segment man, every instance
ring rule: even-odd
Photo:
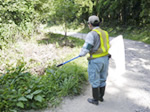
[[[107,32],[101,29],[100,28],[99,26],[100,22],[99,18],[97,16],[93,15],[88,18],[88,24],[89,28],[91,31],[87,34],[84,45],[83,46],[79,55],[80,57],[85,56],[88,52],[90,55],[90,57],[88,59],[88,71],[89,81],[92,86],[92,91],[93,97],[91,100],[89,97],[88,102],[96,105],[98,105],[100,100],[102,102],[104,101],[103,97],[105,92],[106,81],[108,73],[109,56],[108,51],[110,47],[109,42],[109,37]]]

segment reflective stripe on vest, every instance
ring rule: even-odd
[[[91,31],[94,31],[98,33],[100,38],[100,46],[98,50],[90,56],[93,56],[90,58],[97,58],[102,57],[108,55],[108,51],[110,47],[109,42],[109,36],[107,32],[103,30],[102,31],[99,27],[98,29],[94,29]]]

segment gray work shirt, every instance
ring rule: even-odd
[[[90,52],[90,54],[95,52],[99,49],[100,43],[100,38],[98,34],[94,31],[90,31],[87,35],[85,39],[85,43],[91,44],[93,47],[91,48],[89,54]],[[96,29],[100,27],[95,27],[92,29]]]

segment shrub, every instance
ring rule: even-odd
[[[4,75],[0,77],[0,111],[4,112],[11,111],[15,112],[17,111],[31,109],[37,109],[46,107],[49,101],[52,106],[55,106],[61,102],[62,97],[70,95],[77,95],[81,93],[82,84],[85,80],[84,74],[84,70],[75,64],[70,65],[59,68],[54,67],[54,66],[46,68],[45,75],[41,76],[38,76],[32,75],[28,72],[25,72],[28,70],[25,68],[25,64],[24,62],[20,62],[20,63],[17,67],[7,70],[7,71]]]

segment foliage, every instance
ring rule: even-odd
[[[101,26],[110,33],[108,34],[112,37],[122,34],[124,38],[138,41],[141,41],[145,43],[150,44],[150,34],[148,26],[144,27],[140,28],[142,27],[132,26],[126,27],[124,28],[120,26],[116,26],[118,27],[114,26],[110,27],[110,25],[108,28],[107,24],[105,27],[105,25]]]
[[[148,29],[146,27],[141,29],[142,28],[136,27],[138,28],[134,28],[130,26],[131,27],[125,28],[116,27],[118,28],[113,30],[110,32],[110,34],[115,36],[121,34],[122,34],[124,38],[133,40],[140,41],[145,43],[150,44],[150,33]]]
[[[6,74],[0,77],[0,111],[5,112],[9,111],[16,112],[14,111],[19,111],[22,109],[26,110],[27,109],[37,109],[45,107],[49,104],[48,103],[49,101],[51,105],[56,105],[60,102],[62,97],[64,96],[71,95],[76,95],[80,93],[81,91],[81,85],[85,79],[84,74],[84,70],[77,66],[75,63],[71,65],[58,68],[51,66],[46,69],[45,75],[37,77],[37,76],[32,75],[28,72],[26,72],[25,63],[23,62],[18,62],[18,63],[17,67],[10,69],[7,70]]]
[[[130,25],[145,25],[149,23],[150,22],[149,19],[150,15],[149,14],[150,8],[148,7],[150,4],[150,2],[149,1],[139,0],[131,0],[127,2],[128,1],[122,0],[117,1],[107,0],[95,0],[97,1],[93,1],[95,5],[94,6],[94,11],[93,13],[100,16],[104,23],[104,21],[113,24],[117,24]],[[113,20],[113,23],[112,22]]]
[[[114,25],[111,25],[111,26],[107,24],[102,23],[100,26],[101,28],[107,31],[108,31],[110,37],[114,37],[120,35],[120,34],[123,35],[124,38],[138,41],[141,41],[147,44],[150,44],[150,38],[149,25],[148,25],[144,27],[133,26],[123,27],[119,25],[118,26]],[[88,33],[90,31],[88,27],[84,27],[80,32],[81,33]]]
[[[77,15],[79,22],[86,22],[88,17],[89,17],[89,14],[90,16],[93,12],[93,5],[94,5],[92,1],[90,0],[83,0],[85,1],[78,0],[74,0],[75,2],[79,7]]]
[[[0,97],[1,103],[0,110],[3,111],[11,111],[16,110],[16,111],[20,109],[20,108],[24,109],[24,108],[28,109],[33,108],[40,108],[47,105],[43,102],[46,100],[42,97],[45,97],[41,94],[42,92],[42,86],[39,85],[41,78],[39,78],[32,76],[29,72],[25,72],[24,63],[21,63],[18,67],[8,70],[6,74],[5,74],[1,77],[0,78],[0,85],[1,90],[0,93],[1,93]],[[42,107],[41,105],[42,102]]]
[[[74,21],[76,16],[76,12],[78,11],[78,7],[77,6],[74,2],[75,1],[69,0],[56,0],[58,1],[53,1],[53,13],[51,17],[59,24],[62,24],[63,28],[65,32],[65,37],[67,34],[67,29],[69,26],[68,22],[69,23],[70,23]]]
[[[87,14],[92,12],[92,7],[93,5],[91,1],[89,0],[79,1],[81,0],[58,0],[56,1],[52,1],[51,4],[51,10],[50,19],[51,21],[55,21],[55,24],[61,24],[65,32],[65,37],[67,34],[67,29],[71,27],[72,27],[73,23],[79,21],[82,15],[83,14]]]
[[[89,16],[93,14],[98,15],[102,19],[103,24],[104,22],[110,25],[119,25],[126,26],[131,25],[143,27],[148,26],[149,22],[150,23],[149,19],[150,17],[149,12],[150,14],[150,9],[149,7],[150,3],[149,1],[139,0],[132,0],[127,2],[124,0],[115,1],[109,0],[83,0],[85,1],[77,0],[33,0],[0,0],[0,46],[2,47],[4,43],[2,42],[4,41],[8,44],[9,42],[13,42],[16,40],[24,38],[30,38],[35,32],[40,23],[45,23],[48,21],[55,24],[62,24],[64,28],[65,32],[67,32],[67,29],[72,26],[78,24],[78,22],[86,22]]]
[[[4,42],[7,43],[14,42],[19,39],[23,39],[21,38],[27,39],[31,37],[34,33],[38,24],[40,23],[40,17],[38,13],[35,9],[35,1],[31,0],[0,0],[0,35],[0,42],[1,46]]]
[[[31,1],[27,0],[19,0],[21,1],[13,0],[15,1],[7,0],[0,0],[0,31],[0,39],[2,39],[6,41],[10,38],[12,39],[16,37],[16,36],[20,36],[19,33],[19,32],[24,36],[25,36],[32,33],[33,26],[31,22],[32,22],[34,17],[33,16],[34,11],[33,9],[33,5]]]
[[[58,68],[55,67],[57,61],[57,65],[60,61],[58,60],[50,61],[50,65],[54,65],[52,66],[48,66],[45,70],[44,74],[42,76],[38,76],[34,75],[29,72],[29,68],[26,68],[30,66],[25,64],[27,63],[22,60],[15,64],[17,61],[12,58],[19,59],[20,55],[22,56],[21,47],[19,50],[17,46],[20,46],[14,44],[14,46],[11,46],[9,52],[6,49],[8,48],[2,49],[6,52],[2,52],[0,56],[3,61],[3,62],[0,63],[3,65],[3,63],[7,64],[6,62],[10,63],[7,69],[3,73],[2,77],[0,72],[0,111],[3,112],[19,112],[25,110],[34,109],[38,109],[43,108],[49,105],[50,106],[58,106],[58,105],[61,101],[63,97],[70,95],[77,95],[81,93],[82,88],[82,84],[87,80],[86,71],[86,67],[81,65],[85,63],[85,61],[81,60],[83,62],[73,62],[62,67]],[[70,37],[63,39],[67,42],[72,42],[76,43],[75,46],[81,46],[81,43],[83,43],[83,40],[78,39]],[[62,35],[52,34],[51,33],[52,42],[60,41],[61,44],[61,42],[60,37],[61,39]],[[72,51],[72,52],[71,56],[76,55],[77,51],[73,51],[80,49],[75,47]],[[61,62],[62,62],[71,58],[67,56],[65,60],[61,59],[60,58]],[[12,56],[7,57],[8,53],[9,54],[14,55]],[[16,56],[15,53],[19,53]],[[83,63],[81,64],[79,66],[79,63]],[[54,37],[56,37],[56,41],[55,39]],[[23,44],[22,41],[21,44]]]

